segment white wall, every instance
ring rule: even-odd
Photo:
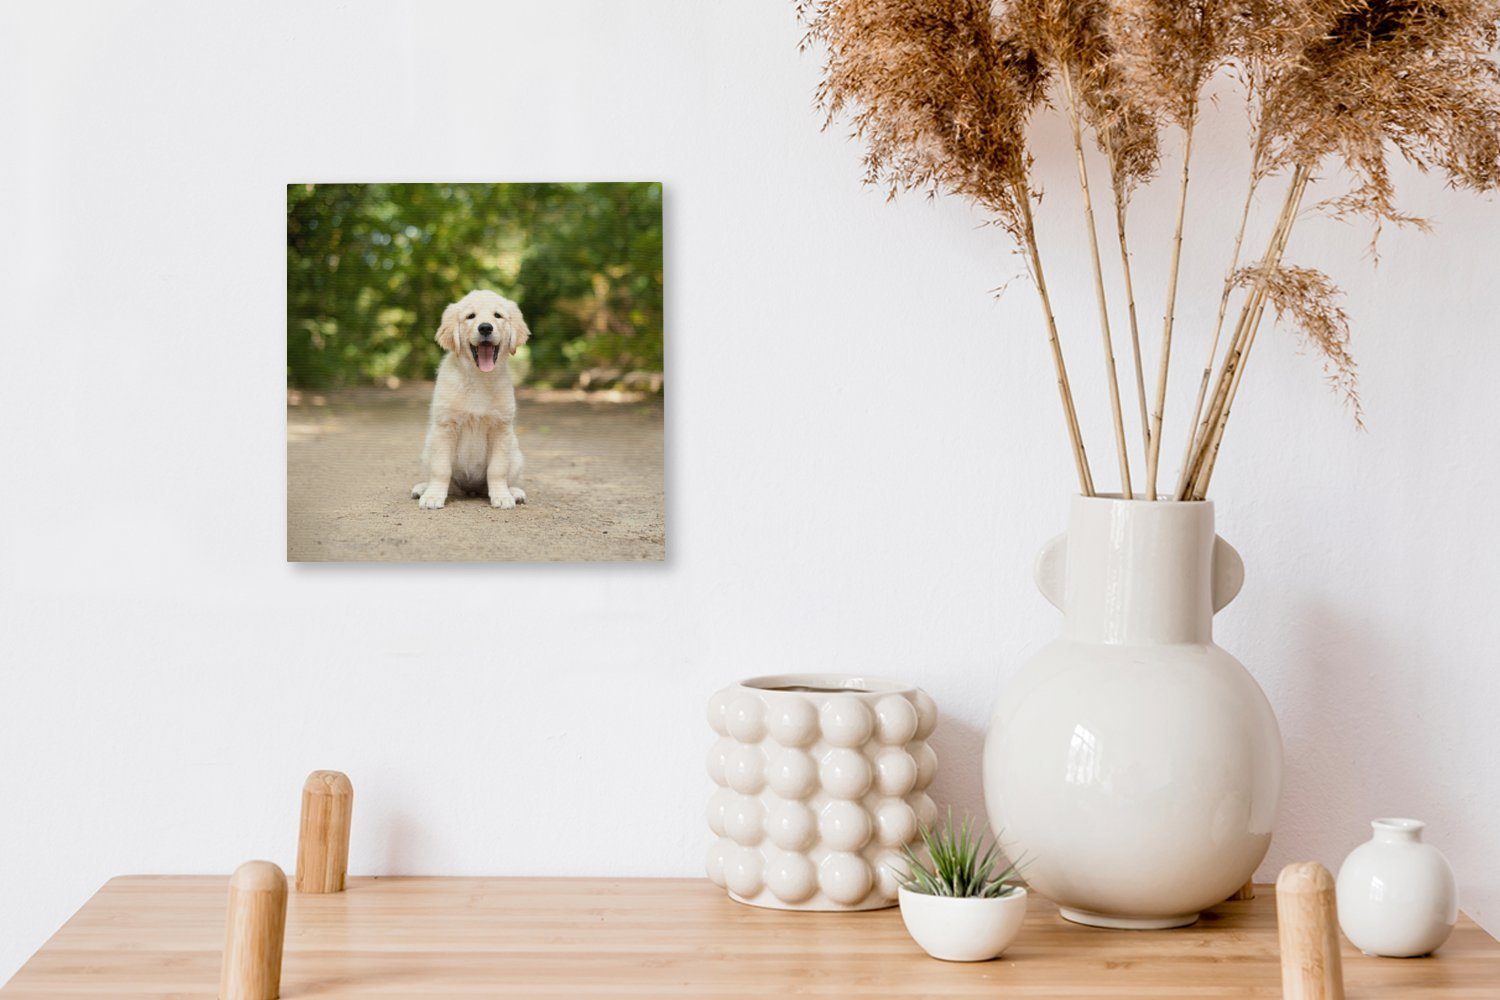
[[[1058,624],[1029,579],[1033,551],[1061,526],[1072,476],[1031,290],[1018,281],[1000,302],[987,294],[1017,268],[1001,236],[958,202],[898,201],[859,187],[859,149],[818,129],[810,98],[818,74],[786,2],[24,5],[6,7],[0,38],[5,225],[0,312],[6,339],[0,446],[10,481],[0,520],[0,978],[9,973],[109,876],[130,872],[223,872],[250,856],[292,863],[299,782],[315,766],[346,769],[357,784],[354,872],[696,875],[703,845],[705,698],[721,683],[756,671],[806,668],[878,672],[919,681],[941,704],[939,798],[977,808],[977,756],[988,705],[1003,677]],[[669,244],[669,560],[665,566],[290,566],[284,563],[284,183],[292,179],[631,179],[666,182]],[[1291,256],[1330,268],[1348,288],[1370,431],[1358,434],[1287,335],[1262,337],[1215,482],[1222,528],[1250,567],[1244,594],[1220,618],[1220,640],[1249,664],[1276,704],[1289,754],[1283,818],[1262,878],[1293,857],[1336,863],[1379,814],[1419,815],[1456,866],[1466,907],[1500,931],[1500,743],[1493,645],[1500,531],[1487,511],[1496,492],[1497,207],[1402,171],[1409,206],[1439,221],[1437,238],[1388,232],[1378,272],[1361,259],[1366,232],[1315,223],[1298,232]],[[1110,469],[1103,384],[1064,134],[1054,121],[1035,136],[1048,191],[1042,221],[1096,472]],[[1241,128],[1229,101],[1200,143],[1173,405],[1179,419],[1202,351],[1239,189]],[[1145,328],[1157,328],[1170,191],[1143,196],[1136,231]]]

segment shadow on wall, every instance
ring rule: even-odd
[[[971,814],[982,823],[985,818],[982,783],[982,761],[985,730],[962,719],[943,715],[929,740],[938,761],[937,774],[928,792],[938,805],[941,817],[945,817],[947,809],[951,805],[955,820],[967,813]]]
[[[1433,841],[1441,848],[1455,846],[1462,823],[1460,804],[1445,792],[1440,778],[1451,765],[1441,739],[1423,723],[1421,705],[1400,689],[1411,676],[1444,651],[1418,647],[1407,633],[1355,618],[1327,602],[1302,603],[1293,596],[1286,601],[1304,609],[1285,636],[1292,652],[1277,681],[1275,705],[1285,748],[1285,770],[1278,830],[1260,877],[1273,878],[1283,865],[1298,860],[1318,860],[1335,872],[1347,853],[1370,836],[1369,821],[1380,816],[1411,816],[1428,821]],[[1283,844],[1297,844],[1297,858],[1285,852]],[[1457,870],[1461,858],[1450,857]],[[1461,893],[1465,877],[1458,871]]]

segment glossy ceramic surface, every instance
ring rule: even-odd
[[[926,792],[936,773],[937,759],[926,742],[938,720],[933,700],[918,689],[885,679],[842,675],[798,674],[753,678],[714,693],[708,707],[709,723],[720,736],[708,755],[708,773],[717,786],[706,814],[714,839],[707,854],[707,875],[741,902],[773,908],[811,910],[864,910],[896,904],[901,848],[916,838],[919,825],[933,822],[937,808]]]
[[[914,892],[902,886],[899,893],[902,920],[913,939],[932,957],[946,961],[965,962],[986,961],[1000,956],[1020,931],[1027,907],[1028,896],[1025,889],[1019,888],[1010,895],[991,899],[941,897]]]
[[[1339,923],[1349,941],[1367,954],[1391,957],[1414,957],[1429,954],[1446,941],[1458,919],[1457,885],[1450,865],[1438,849],[1421,841],[1424,823],[1413,819],[1392,818],[1372,820],[1373,838],[1350,853],[1339,870],[1336,887]]]
[[[1187,925],[1249,880],[1268,849],[1276,817],[1282,770],[1281,740],[1272,709],[1255,681],[1236,659],[1212,642],[1212,615],[1236,596],[1244,576],[1235,550],[1215,535],[1212,502],[1154,502],[1078,497],[1073,500],[1067,533],[1046,545],[1036,565],[1038,586],[1064,613],[1062,636],[1040,649],[1005,686],[993,716],[983,758],[987,816],[1013,858],[1025,854],[1028,885],[1057,902],[1069,920],[1102,926],[1149,929]]]

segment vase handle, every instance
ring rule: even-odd
[[[1215,535],[1212,562],[1212,590],[1213,612],[1217,612],[1229,604],[1239,593],[1244,581],[1244,564],[1238,552],[1224,539]],[[1067,534],[1059,534],[1047,542],[1039,552],[1034,568],[1035,581],[1043,596],[1060,611],[1064,606]]]
[[[1038,588],[1045,598],[1059,610],[1064,610],[1066,555],[1066,545],[1067,537],[1065,533],[1056,536],[1047,542],[1039,552],[1034,567],[1034,577]]]
[[[1213,548],[1212,585],[1213,610],[1216,613],[1230,603],[1241,590],[1244,580],[1244,564],[1238,552],[1224,539],[1216,535]]]

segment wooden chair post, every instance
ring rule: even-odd
[[[303,789],[295,883],[298,893],[336,893],[344,890],[347,868],[353,796],[352,784],[346,775],[338,771],[318,770],[308,776]]]
[[[249,861],[239,867],[230,878],[225,944],[222,961],[219,1000],[276,1000],[279,992],[287,903],[287,879],[279,867],[268,861]]]
[[[1253,900],[1255,897],[1253,880],[1246,883],[1230,896],[1227,901],[1246,901]]]
[[[1344,1000],[1339,934],[1336,916],[1334,880],[1326,868],[1314,861],[1289,864],[1281,872],[1275,885],[1284,1000]]]

